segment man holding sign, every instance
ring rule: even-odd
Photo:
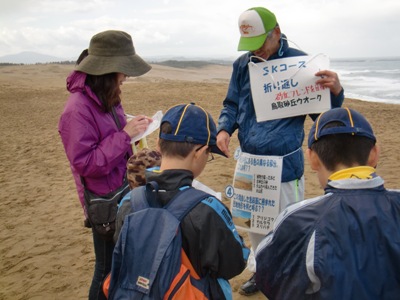
[[[229,149],[230,137],[237,128],[242,153],[248,156],[260,156],[261,161],[271,161],[275,157],[282,160],[278,210],[283,210],[288,204],[304,199],[304,156],[301,148],[304,138],[304,124],[307,114],[315,121],[319,113],[330,108],[315,109],[315,105],[323,100],[325,91],[329,89],[328,102],[332,108],[341,106],[344,99],[344,92],[336,73],[324,69],[324,64],[317,61],[321,58],[307,56],[305,52],[289,47],[286,36],[282,34],[274,14],[265,8],[255,7],[243,12],[239,19],[239,27],[241,36],[238,47],[238,51],[249,51],[235,60],[229,87],[218,122],[217,145],[226,155],[230,156]],[[239,289],[241,294],[250,295],[258,291],[254,276]],[[256,249],[259,243],[268,231],[263,234],[249,231],[249,235],[252,251]],[[255,185],[259,178],[267,178],[268,174],[246,174],[253,185],[253,192],[259,190]],[[313,72],[314,81],[310,84],[304,83],[302,79],[307,77],[307,73]],[[255,262],[249,260],[248,267],[255,274]],[[262,198],[269,203],[267,192],[263,192]],[[259,72],[251,71],[255,66]],[[246,208],[254,206],[242,205]],[[235,194],[237,189],[234,184]],[[246,199],[242,196],[237,198]],[[279,115],[278,119],[273,117]]]

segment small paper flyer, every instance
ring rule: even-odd
[[[143,138],[149,135],[159,128],[160,126],[163,115],[162,111],[158,111],[152,116],[153,122],[150,123],[146,131],[141,134],[136,136],[131,139],[131,144],[133,144]],[[128,115],[125,116],[129,117],[134,118],[134,116]]]
[[[199,181],[195,179],[194,179],[192,183],[192,186],[197,189],[201,190],[208,193],[212,195],[216,198],[221,201],[222,197],[221,192],[217,192],[212,189]]]
[[[237,162],[233,181],[233,185],[226,187],[225,193],[227,197],[231,199],[231,210],[234,222],[237,227],[248,231],[263,234],[267,234],[272,228],[274,222],[280,211],[280,200],[281,178],[283,158],[278,156],[265,156],[253,155],[242,152],[239,147],[235,154],[235,158]]]

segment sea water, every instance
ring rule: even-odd
[[[330,69],[338,73],[341,83],[344,88],[346,98],[352,98],[367,101],[400,104],[400,57],[387,57],[383,58],[368,58],[330,59]]]

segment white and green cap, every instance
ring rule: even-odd
[[[269,32],[277,25],[277,21],[275,16],[272,12],[265,8],[261,7],[255,7],[247,10],[242,13],[239,18],[239,28],[241,36],[238,47],[238,51],[253,51],[259,49],[263,44]]]

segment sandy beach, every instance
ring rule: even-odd
[[[1,198],[0,265],[0,300],[53,299],[86,299],[93,271],[94,258],[90,231],[83,227],[83,216],[68,163],[57,130],[58,120],[68,96],[64,81],[74,65],[49,65],[0,66],[0,165]],[[212,65],[199,68],[180,69],[157,65],[153,65],[153,70],[140,78],[129,78],[122,87],[123,105],[127,113],[152,115],[159,110],[165,111],[168,107],[180,103],[195,102],[209,111],[216,121],[227,89],[231,67]],[[400,105],[367,102],[346,98],[344,106],[356,109],[366,116],[373,126],[381,149],[381,158],[376,171],[384,178],[387,189],[399,187],[396,171],[400,169],[399,128]],[[219,192],[223,192],[226,186],[231,183],[236,161],[217,156],[207,167],[198,180]],[[313,197],[322,193],[315,175],[306,162],[305,170],[306,186],[306,197]],[[239,295],[238,288],[249,276],[248,270],[231,280],[235,299],[267,299],[260,293],[247,298]],[[156,133],[147,138],[150,147],[155,147]],[[234,134],[230,149],[232,154],[238,143]],[[312,124],[308,118],[306,125],[306,133]],[[229,206],[228,200],[224,198],[224,202]]]

